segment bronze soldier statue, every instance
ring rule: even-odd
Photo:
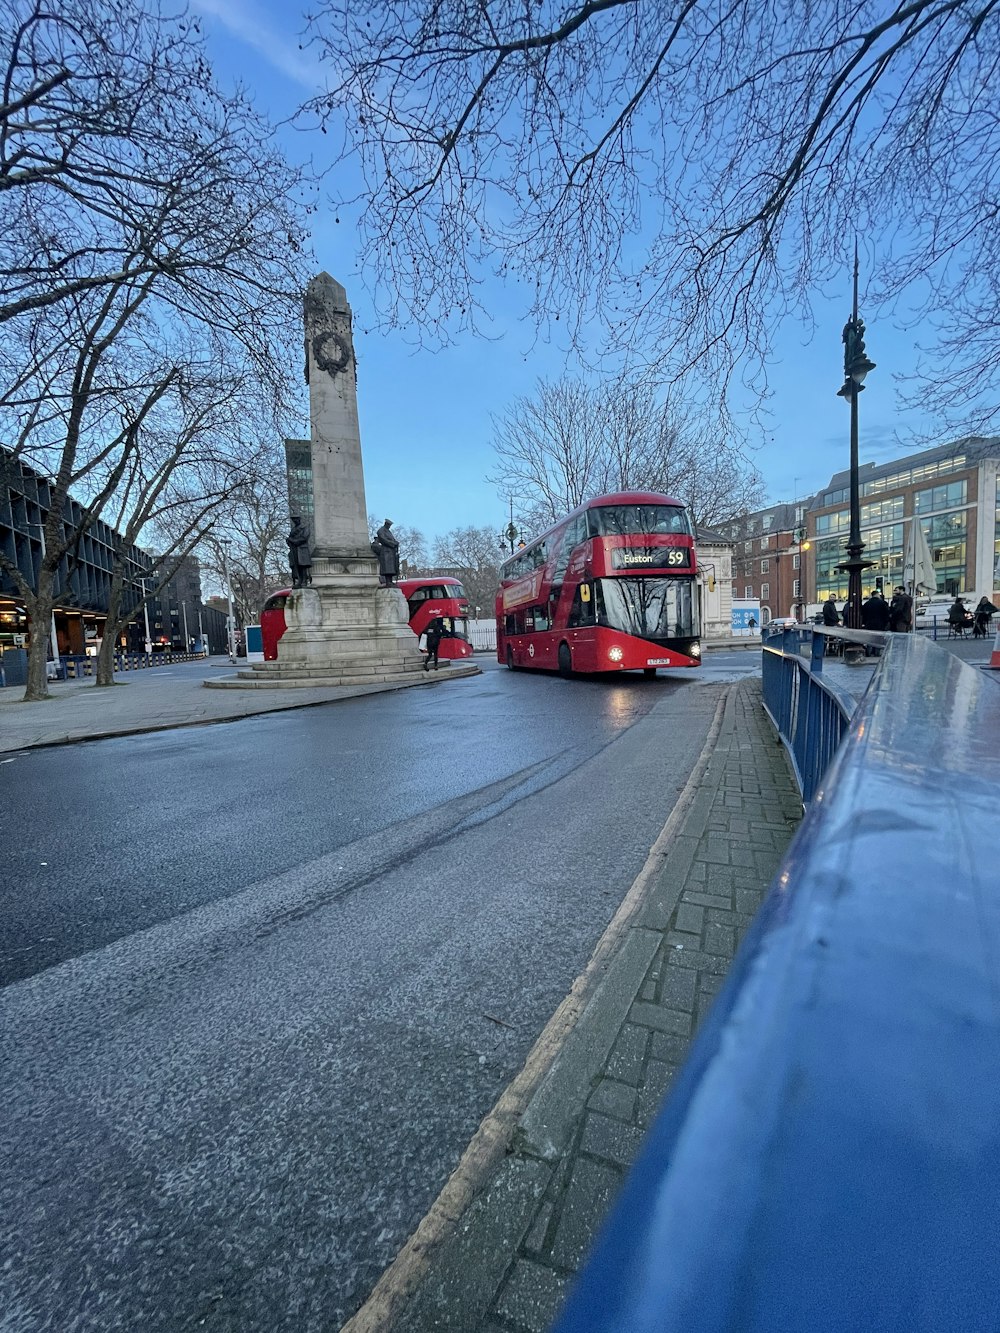
[[[392,585],[399,572],[399,542],[391,532],[392,521],[386,518],[371,544],[379,564],[379,581],[382,586]]]
[[[302,521],[300,516],[291,516],[292,527],[286,539],[289,549],[289,559],[293,588],[299,588],[311,584],[311,569],[312,561],[309,546],[310,537],[308,528]]]

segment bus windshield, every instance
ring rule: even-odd
[[[662,578],[619,578],[597,580],[597,622],[637,637],[656,640],[698,637],[700,631],[698,601],[693,580]]]
[[[404,592],[411,607],[425,600],[459,599],[466,599],[466,594],[462,585],[458,583],[446,584],[423,583],[413,588],[408,580],[402,580],[410,591]]]
[[[588,511],[591,535],[600,536],[666,534],[678,534],[693,535],[686,512],[682,507],[650,504],[632,504],[599,507]]]

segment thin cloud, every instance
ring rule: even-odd
[[[276,30],[259,7],[245,0],[196,0],[195,9],[216,20],[237,38],[255,50],[276,70],[311,93],[322,91],[324,84],[322,65],[310,58],[285,36]]]

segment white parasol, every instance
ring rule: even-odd
[[[937,592],[936,574],[927,540],[921,524],[917,518],[912,519],[906,546],[903,568],[903,582],[912,595],[921,590],[931,593]]]

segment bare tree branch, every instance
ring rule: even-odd
[[[349,7],[322,0],[311,19],[312,40],[330,64],[332,89],[307,107],[329,127],[343,127],[343,154],[362,167],[365,186],[339,206],[357,220],[384,324],[417,326],[430,344],[485,327],[492,312],[482,307],[483,279],[492,274],[516,289],[542,337],[564,328],[579,350],[610,353],[656,369],[662,381],[699,378],[724,409],[729,391],[762,402],[772,338],[784,321],[810,322],[813,293],[843,272],[855,232],[866,237],[871,253],[867,308],[935,323],[940,337],[916,372],[923,386],[915,400],[949,425],[965,417],[981,426],[1000,417],[1000,385],[990,325],[1000,261],[995,165],[1000,155],[1000,123],[993,94],[1000,71],[1000,0],[916,0],[887,7],[876,0],[826,0],[796,6],[765,0],[665,7],[654,0],[626,0],[600,5],[510,0],[357,0]]]
[[[660,398],[648,384],[623,381],[591,386],[566,377],[554,383],[539,380],[533,397],[519,397],[494,424],[493,444],[498,464],[489,479],[501,494],[513,497],[520,526],[527,537],[545,528],[584,501],[601,494],[632,490],[660,491],[686,503],[696,524],[707,526],[723,523],[764,500],[761,478],[739,449],[703,416]]]

